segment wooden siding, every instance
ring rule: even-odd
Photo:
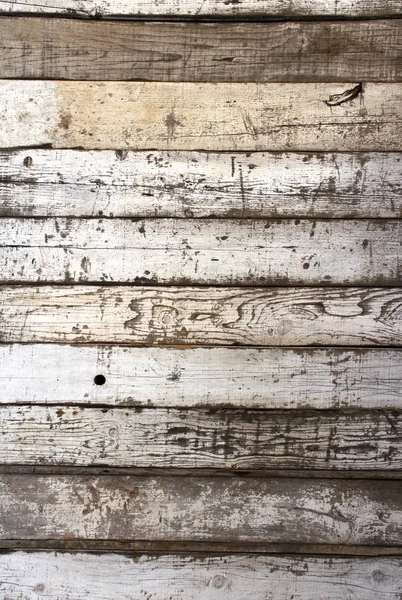
[[[156,598],[160,600],[198,600],[202,597],[211,600],[220,600],[227,597],[237,600],[251,596],[257,600],[265,600],[274,596],[276,600],[288,600],[291,596],[318,600],[323,597],[327,600],[339,600],[340,596],[351,597],[355,600],[399,600],[402,592],[402,561],[398,558],[381,558],[359,559],[334,557],[329,558],[310,556],[282,556],[234,555],[201,557],[173,555],[151,556],[144,555],[124,556],[113,554],[25,553],[17,552],[0,555],[0,568],[2,572],[0,591],[7,598],[18,598],[22,600],[31,600],[41,594],[47,594],[54,600],[65,600],[70,597],[76,600],[109,600],[114,597],[123,600],[131,600],[135,597]]]
[[[147,220],[95,219],[50,219],[2,219],[0,226],[0,282],[53,282],[62,283],[95,282],[121,282],[162,284],[253,285],[399,285],[402,281],[402,264],[399,259],[402,242],[402,228],[400,220],[329,220],[189,220],[151,219]]]
[[[189,348],[185,349],[161,348],[124,348],[113,346],[78,347],[49,344],[2,344],[0,348],[0,361],[2,365],[0,404],[5,405],[43,405],[126,406],[194,408],[199,407],[209,408],[232,407],[247,409],[346,409],[351,408],[374,409],[402,409],[402,349],[288,348]],[[94,380],[99,374],[105,378],[103,385],[96,384]]]
[[[4,342],[111,343],[134,345],[218,345],[295,345],[400,346],[402,337],[401,307],[402,293],[400,288],[291,288],[210,288],[121,286],[101,287],[80,285],[76,286],[12,286],[0,287],[0,340]]]
[[[147,600],[244,599],[383,600],[401,599],[402,515],[402,183],[402,10],[400,0],[235,0],[132,0],[0,0],[0,267],[0,552],[0,596],[6,600],[143,598]]]
[[[44,81],[0,80],[0,113],[4,118],[0,132],[0,147],[6,148],[48,145],[57,148],[164,150],[259,151],[267,150],[290,151],[402,151],[402,84],[368,83],[363,85],[347,83],[195,83]]]
[[[402,216],[402,153],[232,153],[99,151],[49,150],[30,149],[15,151],[0,151],[0,216],[125,217],[166,217],[185,218],[216,217],[261,218],[265,217],[366,218],[397,218]]]
[[[144,22],[124,23],[54,19],[15,18],[10,24],[9,18],[0,18],[0,37],[2,41],[2,59],[0,65],[0,78],[95,80],[112,80],[240,82],[321,81],[331,82],[338,81],[402,81],[402,22],[397,20],[353,22],[245,23],[154,23]]]
[[[258,543],[262,542],[354,545],[401,546],[402,532],[402,481],[326,480],[257,478],[165,476],[118,476],[8,475],[0,475],[0,488],[3,514],[0,526],[0,538],[9,542],[13,540],[85,539],[177,541],[205,541],[211,543],[215,541]]]
[[[238,0],[229,2],[224,0],[160,0],[156,3],[151,0],[81,0],[77,2],[73,0],[41,0],[40,3],[32,0],[1,0],[0,11],[6,13],[64,14],[68,16],[79,17],[114,17],[118,16],[129,17],[190,17],[194,18],[207,16],[220,18],[229,17],[237,17],[241,18],[274,16],[279,17],[317,17],[321,16],[356,17],[398,16],[402,14],[402,8],[399,0],[354,0],[296,0]]]
[[[51,407],[0,407],[0,431],[1,439],[0,460],[2,464],[77,466],[212,468],[253,469],[279,469],[394,470],[402,470],[402,411],[354,412],[324,411],[233,411],[189,410],[142,408],[132,410],[59,406]]]

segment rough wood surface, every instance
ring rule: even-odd
[[[402,546],[402,481],[328,480],[220,477],[152,477],[118,476],[4,475],[0,477],[0,491],[2,499],[2,518],[0,522],[0,539],[5,540],[49,540],[62,538],[89,540],[150,540],[162,542],[176,541],[209,542],[287,543],[380,546]]]
[[[172,23],[83,21],[18,17],[12,20],[0,16],[0,37],[2,41],[0,67],[0,78],[31,79],[176,81],[211,82],[287,82],[291,81],[324,82],[384,81],[393,82],[402,80],[402,24],[399,19],[351,22],[235,23]]]
[[[338,600],[342,597],[357,600],[400,600],[402,592],[402,560],[398,558],[374,558],[364,559],[340,557],[231,555],[223,556],[171,555],[153,556],[145,555],[123,556],[117,554],[51,553],[31,553],[15,552],[0,555],[0,566],[1,574],[0,591],[5,599],[36,600],[43,594],[55,600],[70,598],[77,600],[132,600],[136,598],[156,598],[160,600],[190,600],[230,598],[236,600],[252,597],[256,600],[288,600],[292,598],[315,600]]]
[[[402,150],[402,84],[368,83],[363,85],[350,83],[191,83],[24,81],[0,80],[0,113],[2,120],[0,132],[0,147],[6,148],[49,145],[58,148],[111,149],[211,150],[226,151],[240,150],[395,151]]]
[[[90,282],[116,282],[160,284],[255,285],[397,285],[402,283],[402,220],[215,220],[151,219],[147,220],[105,219],[37,219],[3,218],[0,223],[0,277],[2,282],[48,282],[67,283]]]
[[[106,288],[87,286],[66,287],[44,286],[36,287],[13,286],[0,288],[0,341],[6,342],[116,343],[137,345],[328,345],[370,346],[375,345],[402,345],[402,293],[400,288],[274,288],[164,288],[115,286]]]
[[[402,349],[351,349],[329,348],[325,349],[237,348],[125,348],[106,346],[88,347],[39,344],[4,344],[0,346],[1,382],[0,404],[71,404],[113,406],[190,407],[228,407],[264,409],[289,409],[294,408],[331,409],[337,408],[402,409]],[[102,385],[95,384],[94,379],[101,374],[106,380]]]
[[[29,149],[18,151],[0,151],[0,216],[155,217],[313,217],[317,218],[364,217],[377,218],[402,217],[402,153],[340,153],[336,154],[262,153],[243,154],[180,152],[135,152],[52,150]]]
[[[109,409],[60,406],[51,407],[37,406],[0,406],[0,463],[5,464],[28,465],[136,467],[159,467],[226,469],[283,469],[388,470],[402,469],[402,411],[273,411],[190,409],[120,408]]]
[[[105,18],[114,16],[133,17],[139,16],[148,17],[264,17],[268,16],[283,17],[306,17],[325,16],[348,17],[367,17],[394,16],[402,14],[402,8],[399,0],[354,0],[283,0],[208,0],[160,0],[156,2],[149,0],[43,0],[39,3],[32,0],[0,0],[0,12],[23,13],[31,13],[64,14],[69,16]]]

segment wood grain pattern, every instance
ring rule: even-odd
[[[402,80],[402,25],[400,20],[346,22],[250,23],[158,23],[142,22],[124,23],[16,17],[11,21],[6,17],[0,18],[0,37],[2,44],[0,67],[0,78],[31,79],[176,81],[209,82],[280,82],[303,81],[311,82],[380,81],[396,82]]]
[[[402,411],[265,411],[184,409],[126,408],[105,409],[62,406],[0,406],[1,464],[73,466],[90,466],[162,468],[251,469],[333,469],[338,471],[359,470],[402,470]]]
[[[0,113],[3,119],[0,134],[0,147],[6,148],[49,145],[58,148],[109,149],[134,149],[246,151],[266,150],[317,151],[402,151],[402,84],[368,83],[362,87],[349,83],[194,83],[23,81],[0,80]]]
[[[86,347],[45,344],[2,344],[0,348],[0,364],[1,404],[64,404],[165,407],[227,407],[265,409],[289,409],[302,408],[323,409],[346,408],[381,409],[391,408],[402,409],[402,349],[372,349],[310,348],[304,349],[258,348],[126,348],[107,346]],[[94,384],[94,377],[102,374],[106,381],[103,385]]]
[[[226,597],[235,600],[241,600],[250,596],[258,600],[299,598],[337,600],[342,597],[358,600],[399,600],[402,592],[402,560],[398,558],[375,558],[365,559],[336,557],[236,555],[199,557],[195,555],[175,555],[149,556],[145,555],[123,556],[117,554],[53,553],[31,553],[15,552],[0,555],[0,569],[2,573],[0,592],[7,598],[18,598],[22,600],[37,600],[39,594],[46,594],[54,600],[65,600],[70,597],[76,600],[109,600],[113,598],[128,600],[135,598],[156,598],[160,600],[197,600],[204,598],[219,600]]]
[[[327,218],[353,217],[388,218],[402,217],[402,153],[340,153],[336,154],[262,153],[243,154],[180,152],[144,152],[49,150],[28,149],[17,151],[0,151],[0,216],[153,217],[304,217]]]
[[[402,220],[213,220],[151,219],[147,220],[105,219],[33,219],[3,218],[0,223],[0,270],[2,282],[46,282],[67,283],[90,282],[119,282],[159,284],[256,285],[397,285],[402,283],[401,247],[402,243]]]
[[[116,343],[134,345],[284,345],[292,346],[325,345],[373,346],[402,345],[402,294],[400,288],[277,288],[273,289],[259,288],[189,288],[115,287],[101,288],[89,286],[61,287],[42,286],[36,287],[13,286],[0,288],[0,341],[6,342]]]
[[[401,546],[402,524],[402,481],[288,479],[284,478],[191,477],[187,476],[163,477],[118,476],[4,475],[0,477],[0,491],[2,499],[2,518],[0,524],[0,539],[5,540],[50,540],[63,538],[89,540],[150,540],[162,542],[176,541],[209,542],[290,543],[376,546]]]
[[[31,0],[0,0],[0,12],[9,13],[65,14],[69,16],[105,18],[115,16],[134,17],[138,16],[155,17],[263,17],[269,16],[284,17],[313,17],[317,16],[362,17],[394,16],[402,14],[402,8],[399,0],[353,0],[296,0],[239,0],[229,2],[225,0],[193,0],[189,2],[185,0],[160,0],[156,3],[151,0],[79,0],[43,0],[39,2]]]

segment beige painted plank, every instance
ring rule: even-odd
[[[222,151],[248,150],[337,151],[402,151],[402,84],[368,83],[361,88],[351,83],[187,83],[24,81],[0,80],[0,147],[5,148],[48,145],[58,148],[113,149],[215,150]]]
[[[36,287],[13,286],[0,288],[0,341],[6,342],[116,343],[135,345],[286,345],[290,346],[327,345],[371,346],[402,345],[402,293],[400,288],[274,288],[166,288],[113,286],[104,288],[91,286],[61,287],[42,286]]]
[[[2,344],[0,348],[0,388],[0,404],[64,404],[166,407],[222,407],[284,409],[305,408],[320,409],[349,408],[380,409],[402,409],[402,349],[373,349],[309,348],[305,349],[259,348],[134,348],[106,346],[87,347],[46,344]],[[95,383],[96,376],[104,376],[104,384]]]
[[[174,17],[200,17],[207,16],[220,17],[269,16],[292,17],[309,16],[307,17],[322,16],[370,17],[402,15],[402,8],[399,0],[356,0],[352,2],[348,0],[239,0],[229,2],[225,0],[160,0],[156,3],[151,0],[44,0],[38,2],[32,0],[0,0],[0,11],[18,13],[54,13],[83,17],[137,16]]]
[[[347,471],[352,470],[402,470],[402,411],[276,411],[188,409],[122,408],[111,409],[62,406],[51,407],[37,406],[0,406],[0,463],[4,465],[83,466],[232,469],[302,469]]]
[[[108,80],[182,81],[205,82],[278,82],[305,81],[309,82],[382,81],[394,82],[402,80],[402,24],[400,20],[379,20],[354,22],[232,23],[187,23],[80,21],[66,19],[14,18],[0,17],[0,37],[2,44],[0,67],[0,78],[27,79]]]
[[[109,600],[114,597],[123,600],[146,597],[161,600],[198,600],[202,598],[213,600],[228,598],[239,600],[252,596],[256,600],[300,598],[312,600],[337,600],[341,597],[357,600],[399,600],[402,592],[402,560],[398,558],[372,558],[368,559],[331,557],[299,556],[230,555],[224,556],[165,555],[158,556],[136,555],[130,557],[117,554],[53,553],[31,553],[16,552],[0,555],[0,569],[2,573],[0,592],[7,598],[18,598],[22,600],[36,600],[43,593],[55,600],[65,600],[70,597],[76,600]]]
[[[402,482],[396,481],[286,479],[282,478],[158,476],[116,476],[12,475],[2,474],[0,478],[0,492],[2,500],[2,518],[0,524],[0,539],[5,540],[56,540],[66,537],[70,540],[133,540],[211,542],[287,543],[377,546],[401,546],[402,532]]]
[[[50,150],[27,149],[16,151],[0,151],[0,216],[32,216],[179,217],[313,217],[317,218],[362,217],[382,218],[402,216],[402,153],[252,153],[142,152]]]
[[[188,285],[195,284],[222,285],[397,285],[402,283],[401,247],[402,243],[402,220],[215,220],[151,219],[147,220],[107,219],[33,219],[5,218],[0,220],[0,270],[2,282],[46,282],[67,283],[90,282],[115,282]]]

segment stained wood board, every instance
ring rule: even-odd
[[[402,151],[402,84],[382,83],[310,83],[191,83],[24,81],[0,80],[0,112],[3,121],[0,133],[0,148],[8,148],[49,145],[56,148],[189,150],[248,151],[273,150],[312,151]]]
[[[401,481],[323,480],[274,478],[184,477],[169,477],[28,475],[4,475],[0,475],[0,491],[2,499],[2,517],[0,525],[0,538],[9,542],[13,540],[55,540],[65,538],[79,540],[151,540],[165,543],[171,541],[212,542],[286,543],[379,546],[401,546],[402,522],[402,485]]]
[[[2,42],[2,59],[0,63],[0,78],[26,79],[109,80],[220,82],[277,82],[304,81],[308,82],[383,81],[394,82],[402,80],[402,22],[398,19],[351,22],[223,23],[174,23],[79,21],[66,19],[14,18],[0,17],[0,38]]]
[[[402,283],[402,263],[400,259],[402,240],[402,220],[193,220],[171,219],[130,220],[120,219],[33,219],[3,218],[0,223],[0,270],[2,282],[49,282],[66,283],[89,282],[116,282],[160,284],[249,285],[397,285]]]
[[[400,153],[231,153],[98,151],[48,150],[29,149],[16,151],[0,151],[0,216],[153,217],[240,217],[393,218],[402,217],[402,162]]]
[[[399,600],[402,592],[402,562],[400,558],[376,558],[364,559],[345,557],[234,555],[201,557],[192,555],[145,555],[123,556],[118,554],[52,553],[31,553],[16,552],[0,555],[0,569],[2,573],[0,592],[7,598],[18,598],[22,600],[36,600],[42,594],[46,594],[54,600],[65,600],[70,597],[76,600],[109,600],[114,597],[123,600],[145,597],[161,600],[198,600],[202,597],[214,600],[225,598],[239,600],[251,596],[257,600],[266,600],[274,596],[276,600],[289,600],[290,596],[315,600],[339,600],[339,596],[361,600]]]
[[[286,409],[305,408],[320,409],[349,408],[374,409],[402,409],[402,350],[398,349],[288,348],[189,348],[185,349],[163,348],[136,348],[109,346],[92,347],[45,344],[2,344],[0,348],[0,364],[1,404],[66,404],[189,408],[194,407],[231,407],[253,409]],[[103,376],[105,380],[101,385],[95,383],[95,378]]]
[[[116,343],[132,345],[171,345],[175,346],[208,345],[267,345],[292,346],[319,345],[376,346],[401,345],[402,337],[401,309],[402,295],[400,288],[210,288],[121,286],[101,287],[80,285],[76,286],[18,286],[0,287],[0,341],[5,342],[94,343]]]
[[[0,462],[4,464],[60,466],[159,467],[222,469],[334,469],[339,471],[356,470],[402,470],[402,411],[289,411],[262,411],[194,409],[117,408],[113,409],[61,406],[52,407],[34,406],[0,406],[0,431],[2,442],[0,450]]]
[[[43,0],[39,3],[28,0],[0,0],[0,11],[13,13],[62,14],[75,17],[89,17],[104,18],[116,16],[129,17],[219,17],[264,17],[268,16],[283,17],[313,17],[317,16],[360,17],[394,16],[402,14],[402,10],[399,0],[356,0],[352,3],[348,0],[278,0],[238,0],[234,3],[221,0],[160,0],[156,3],[151,0],[78,0]]]

